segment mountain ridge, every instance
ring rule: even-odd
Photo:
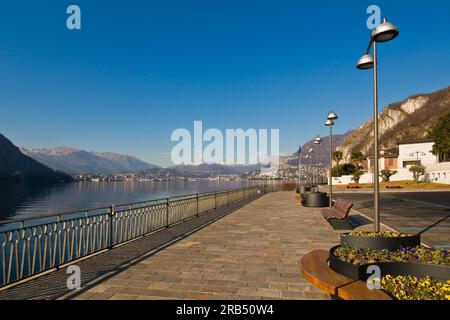
[[[88,173],[114,173],[145,170],[146,169],[157,168],[158,166],[147,163],[135,157],[119,153],[87,151],[70,147],[59,147],[55,148],[31,148],[33,149],[21,148],[22,152],[35,160],[55,170],[63,171],[71,174]]]
[[[380,149],[395,147],[399,142],[409,140],[420,140],[427,137],[427,132],[439,119],[442,115],[450,110],[450,86],[431,93],[413,95],[401,101],[387,105],[379,115],[379,143]],[[369,120],[354,131],[339,145],[338,149],[343,152],[343,160],[348,163],[352,152],[358,151],[362,152],[365,156],[369,156],[373,155],[373,120]]]

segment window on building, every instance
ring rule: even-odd
[[[410,166],[419,165],[421,164],[421,161],[420,160],[416,161],[418,160],[414,161],[403,161],[403,168],[412,167]]]

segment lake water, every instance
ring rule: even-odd
[[[114,204],[122,204],[162,198],[185,194],[209,192],[252,185],[247,181],[202,181],[166,181],[154,182],[150,181],[142,182],[133,181],[127,182],[77,182],[47,186],[39,185],[7,184],[0,184],[0,221],[23,218],[33,216],[67,212],[107,206]]]

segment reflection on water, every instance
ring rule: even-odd
[[[155,182],[149,181],[143,182],[132,181],[128,182],[79,182],[50,185],[26,184],[0,184],[0,220],[15,219],[33,216],[82,210],[90,208],[109,206],[113,204],[118,204],[135,202],[192,193],[200,193],[233,188],[249,185],[248,181],[230,181],[226,182],[210,181],[165,181]]]

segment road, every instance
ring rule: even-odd
[[[422,232],[422,241],[432,246],[444,248],[450,248],[450,192],[423,192],[385,192],[380,194],[380,199],[381,221],[387,225],[405,233],[415,233]],[[337,193],[335,198],[340,197],[351,200],[355,204],[354,208],[362,213],[367,215],[373,218],[373,193],[354,193]],[[443,219],[446,219],[435,225],[434,224]],[[430,229],[423,231],[430,226]]]

